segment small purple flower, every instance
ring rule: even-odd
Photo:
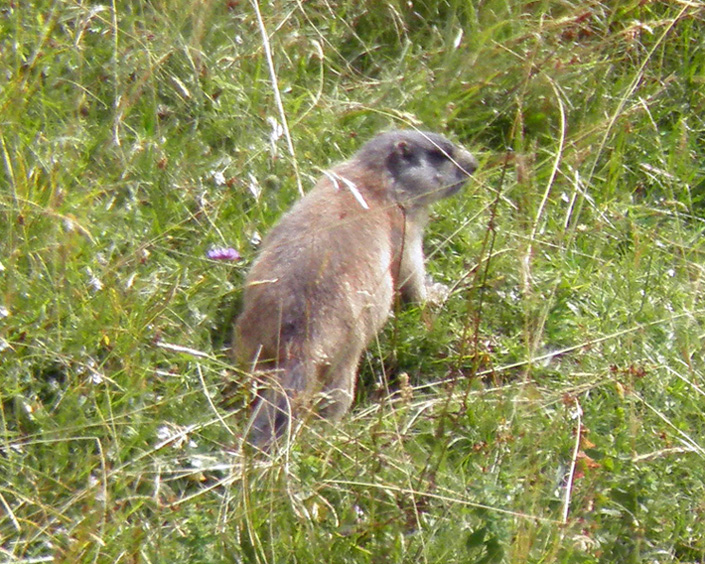
[[[209,259],[216,260],[223,260],[232,261],[239,260],[241,257],[237,250],[233,248],[211,248],[206,254]]]

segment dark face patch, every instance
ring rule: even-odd
[[[465,150],[454,145],[438,134],[402,131],[383,134],[382,138],[388,141],[386,167],[394,180],[397,200],[405,206],[420,207],[457,193],[477,166],[475,159]]]

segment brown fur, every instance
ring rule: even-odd
[[[478,165],[472,155],[436,134],[411,131],[393,131],[376,136],[350,160],[325,173],[314,189],[285,214],[267,237],[245,283],[243,311],[235,323],[234,353],[241,365],[267,381],[255,411],[250,438],[255,445],[266,448],[311,401],[319,399],[318,411],[321,416],[337,420],[348,410],[353,399],[358,360],[371,339],[380,331],[390,313],[395,291],[400,291],[408,301],[424,302],[428,295],[422,245],[423,230],[431,203],[458,191]]]

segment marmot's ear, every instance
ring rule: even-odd
[[[395,143],[395,150],[397,154],[404,158],[408,158],[411,154],[411,149],[407,141],[402,140]]]

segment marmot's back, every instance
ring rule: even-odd
[[[324,178],[314,190],[301,200],[286,214],[265,239],[262,252],[247,277],[244,300],[246,306],[238,323],[238,332],[244,341],[252,341],[252,346],[263,347],[265,352],[281,358],[280,350],[305,331],[306,340],[325,339],[332,344],[349,339],[348,333],[380,325],[386,317],[375,314],[381,304],[385,312],[391,304],[393,289],[390,274],[392,270],[392,223],[397,222],[397,230],[402,229],[403,219],[396,206],[369,197],[368,209],[363,209],[353,195]],[[278,326],[272,327],[261,315],[266,312]]]

